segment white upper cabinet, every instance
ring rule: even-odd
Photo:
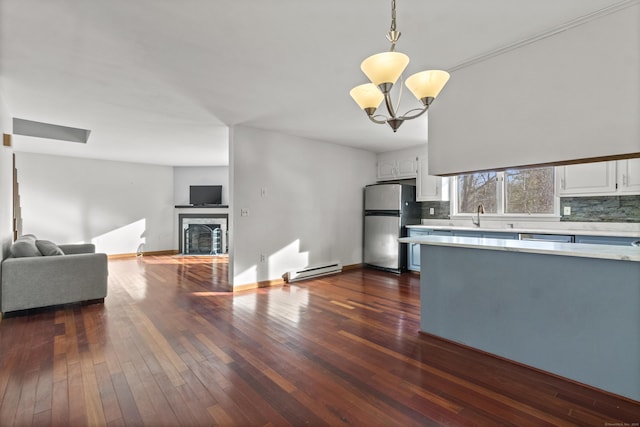
[[[428,167],[426,159],[419,158],[418,163],[418,176],[416,184],[416,200],[420,201],[439,200],[441,193],[441,178],[439,177],[428,175]]]
[[[433,176],[428,174],[428,165],[427,156],[425,155],[418,158],[418,177],[416,182],[417,186],[416,191],[416,201],[449,201],[449,178],[445,177]]]
[[[383,181],[416,178],[416,201],[445,201],[449,200],[449,178],[445,178],[428,175],[427,145],[425,145],[390,152],[380,153],[377,157],[377,181]]]
[[[615,192],[616,176],[616,172],[615,161],[602,162],[581,164],[558,167],[560,182],[559,195],[576,195],[593,194],[610,193]]]
[[[429,175],[428,170],[428,160],[427,149],[425,146],[420,152],[418,156],[418,176],[416,182],[416,201],[449,201],[449,178]]]
[[[397,159],[397,174],[399,178],[417,178],[417,157],[413,156],[412,157],[402,158]]]
[[[377,180],[379,181],[396,179],[396,168],[397,166],[394,160],[381,159],[379,154],[377,165]]]
[[[413,148],[393,151],[378,154],[377,159],[377,180],[382,181],[404,179],[411,179],[417,177],[417,162],[418,148]]]
[[[640,195],[640,159],[628,159],[630,160],[611,161],[581,164],[558,167],[559,185],[558,193],[560,196],[615,195],[635,193]]]
[[[622,193],[633,193],[640,194],[640,159],[636,158],[636,159],[621,160],[617,162],[617,173],[618,191]]]

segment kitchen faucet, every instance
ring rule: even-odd
[[[479,227],[480,227],[480,216],[481,212],[483,214],[486,212],[482,203],[480,203],[477,208],[477,220],[472,217],[472,220],[473,224]]]

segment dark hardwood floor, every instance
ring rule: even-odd
[[[640,403],[618,398],[418,333],[419,325],[419,277],[409,274],[398,276],[365,269],[281,287],[228,293],[226,258],[163,256],[110,261],[109,294],[103,305],[71,306],[29,312],[0,322],[0,426],[81,426],[90,425],[131,426],[212,426],[455,426],[631,425],[640,422]]]

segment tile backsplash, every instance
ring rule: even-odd
[[[446,202],[431,201],[429,202],[421,202],[422,210],[422,219],[450,219],[450,202],[446,201]],[[434,208],[434,213],[432,216],[430,213],[430,208]]]
[[[640,195],[634,195],[630,196],[610,196],[588,197],[564,197],[560,199],[561,206],[560,210],[561,214],[564,212],[564,207],[567,206],[571,208],[571,215],[561,215],[561,221],[586,222],[617,222],[636,223],[640,222]]]
[[[632,195],[628,196],[609,196],[587,197],[564,197],[560,199],[560,213],[564,212],[564,207],[568,205],[571,209],[571,215],[561,215],[561,221],[574,222],[605,222],[628,223],[640,223],[640,195]],[[423,220],[446,219],[450,219],[450,202],[421,202]],[[430,214],[430,208],[433,208],[435,214]]]

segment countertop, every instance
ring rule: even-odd
[[[543,254],[616,260],[640,262],[640,247],[566,243],[539,241],[528,241],[501,239],[446,236],[417,236],[415,237],[407,237],[398,239],[402,243],[411,243],[429,245],[457,247],[492,250]],[[432,228],[424,226],[422,228]]]
[[[498,227],[474,227],[458,226],[436,225],[429,225],[424,224],[420,225],[408,225],[407,228],[414,229],[437,230],[449,230],[468,231],[491,232],[520,233],[548,234],[565,235],[598,236],[634,237],[640,238],[640,232],[636,231],[604,230],[572,229],[543,228],[529,227],[525,228],[519,227],[514,228]]]

